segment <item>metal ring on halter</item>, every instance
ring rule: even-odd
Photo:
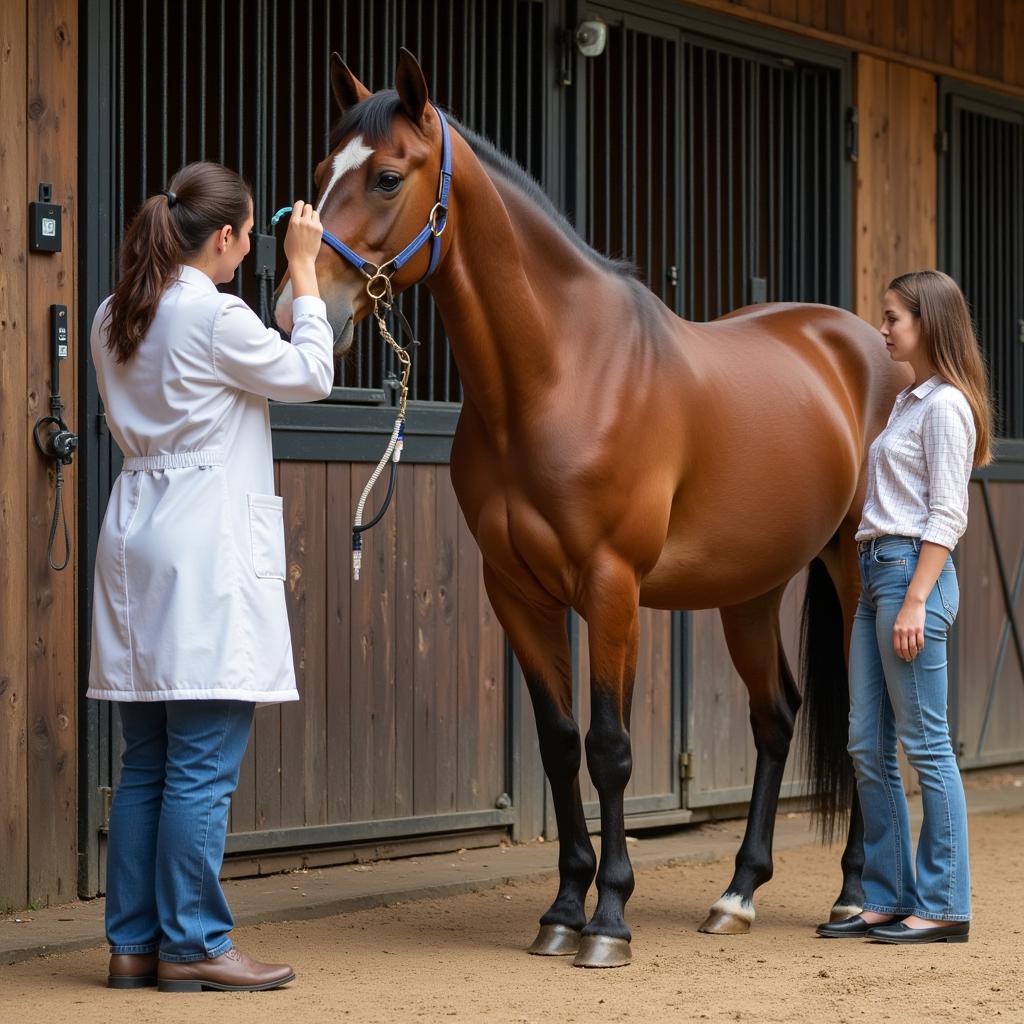
[[[366,286],[367,295],[376,302],[380,301],[390,294],[391,290],[391,286],[390,277],[378,268],[375,274],[368,279]],[[374,285],[379,282],[379,292],[375,290]]]
[[[438,238],[443,234],[447,221],[447,208],[438,201],[433,207],[428,216],[428,224],[433,237]],[[439,228],[437,227],[438,217],[444,216]]]

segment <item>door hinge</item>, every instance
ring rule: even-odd
[[[112,788],[107,786],[101,786],[97,788],[101,803],[101,822],[99,830],[104,833],[109,832],[112,800]]]
[[[691,752],[687,751],[679,754],[679,773],[681,779],[686,780],[693,778],[693,760]]]
[[[950,142],[948,130],[943,129],[937,132],[935,136],[935,147],[937,152],[941,154],[948,153]]]
[[[848,107],[846,113],[845,127],[846,149],[846,158],[852,162],[857,162],[859,154],[859,115],[856,107]]]

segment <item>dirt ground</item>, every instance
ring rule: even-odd
[[[261,958],[291,962],[299,977],[289,988],[269,993],[184,995],[112,991],[103,987],[106,953],[101,949],[0,966],[0,1021],[55,1024],[130,1021],[134,1024],[216,1017],[218,1024],[314,1021],[404,1022],[423,1021],[583,1022],[588,1021],[929,1022],[1024,1021],[1024,813],[972,817],[971,838],[975,918],[970,943],[912,948],[818,939],[812,932],[838,888],[838,853],[808,845],[776,855],[776,876],[761,892],[754,931],[740,938],[698,935],[695,928],[731,873],[731,861],[641,871],[628,913],[634,936],[634,965],[613,971],[574,970],[568,958],[533,958],[522,952],[553,893],[551,883],[512,886],[448,899],[413,902],[314,921],[239,928],[236,944]]]

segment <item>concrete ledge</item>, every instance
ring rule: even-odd
[[[513,883],[557,877],[557,843],[536,842],[519,846],[504,846],[289,873],[267,877],[232,880],[223,884],[238,925],[317,918],[425,898],[441,898]],[[99,899],[34,912],[26,911],[0,919],[0,966],[42,955],[102,946],[104,901]],[[630,840],[631,860],[638,873],[658,867],[705,862],[733,856],[742,838],[744,821],[734,820],[692,826]],[[1008,772],[967,781],[967,794],[970,814],[1024,812],[1024,778]],[[808,814],[782,814],[776,825],[774,847],[777,852],[815,841]],[[919,799],[911,799],[912,822],[920,821]]]

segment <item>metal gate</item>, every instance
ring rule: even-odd
[[[968,530],[958,549],[962,594],[953,657],[955,668],[950,710],[962,768],[1024,761],[1024,632],[1024,521],[1019,513],[1024,494],[1024,104],[944,81],[940,98],[943,122],[940,138],[940,263],[964,288],[989,370],[996,411],[997,463],[974,474],[970,497],[972,509]]]
[[[853,121],[849,107],[850,69],[848,56],[825,48],[806,48],[779,37],[744,32],[732,23],[669,3],[595,3],[581,4],[579,18],[600,18],[608,24],[606,51],[578,67],[576,173],[577,223],[593,245],[610,256],[631,260],[648,286],[681,316],[702,322],[754,301],[807,301],[849,306],[852,296],[850,275]],[[682,615],[644,610],[632,725],[635,768],[625,803],[634,825],[682,819],[694,809],[745,802],[749,797],[755,759],[745,690],[729,659],[717,611]],[[802,578],[792,584],[783,605],[783,626],[791,663],[795,664]],[[577,625],[577,703],[585,722],[589,707],[584,624]],[[795,757],[786,776],[785,795],[802,791]],[[585,777],[583,787],[588,814],[597,814],[594,789]]]
[[[425,648],[437,661],[433,670],[391,636],[396,612],[345,598],[344,611],[364,637],[377,636],[375,654],[365,657],[326,630],[334,534],[341,535],[364,460],[377,461],[395,398],[390,349],[364,329],[337,373],[334,392],[326,402],[271,408],[280,488],[288,496],[290,558],[303,572],[301,587],[289,589],[289,615],[307,701],[260,713],[234,804],[229,850],[246,853],[518,826],[524,770],[517,737],[525,712],[501,652],[494,652],[494,618],[480,602],[474,552],[446,480],[433,465],[446,462],[461,394],[458,378],[430,297],[414,288],[401,302],[420,338],[411,393],[406,502],[429,502],[430,514],[417,507],[415,566],[412,547],[390,556],[393,588],[439,561],[449,570]],[[87,139],[83,337],[99,300],[111,290],[115,249],[132,212],[185,162],[206,157],[236,168],[253,185],[257,230],[271,211],[299,196],[313,198],[313,174],[335,116],[329,83],[330,53],[339,50],[370,89],[390,87],[400,44],[418,53],[437,99],[545,182],[559,175],[550,143],[559,107],[553,100],[557,41],[550,19],[564,19],[563,4],[524,0],[108,0],[90,5],[85,42],[88,93],[83,109]],[[102,880],[105,818],[117,774],[119,737],[110,704],[82,700],[82,893],[96,893]],[[121,458],[105,429],[91,366],[85,372],[84,460],[81,670],[86,675],[95,538]],[[346,744],[329,738],[333,726],[354,732],[360,748],[344,766],[345,793],[330,791]],[[426,727],[399,706],[411,680],[417,658],[416,698],[436,716]],[[258,284],[247,261],[232,288],[258,310]],[[486,698],[469,695],[464,677],[477,670],[487,675]],[[350,687],[327,670],[347,675],[350,658],[368,684]],[[399,612],[408,633],[419,623],[403,598]],[[341,720],[340,699],[356,710],[360,722]],[[284,264],[281,231],[277,265]]]

